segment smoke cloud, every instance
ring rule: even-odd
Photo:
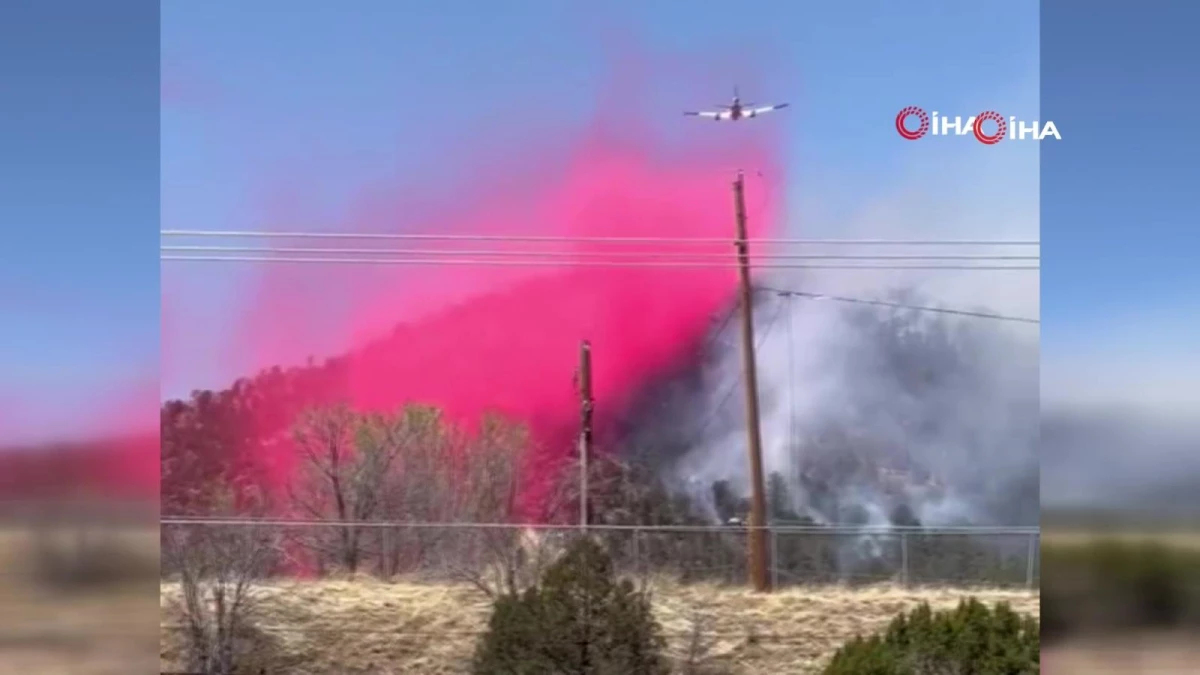
[[[764,458],[767,471],[778,472],[789,486],[796,512],[818,522],[888,526],[903,512],[926,525],[1036,525],[1039,509],[1039,331],[1036,325],[856,305],[771,293],[777,289],[987,311],[1036,319],[1039,311],[1038,272],[990,271],[933,272],[804,270],[758,276],[755,312]],[[787,234],[804,238],[1038,240],[1038,154],[1035,146],[1010,147],[988,156],[963,145],[910,163],[903,178],[888,186],[845,185],[839,194],[807,194],[803,185],[794,190],[806,200],[859,202],[847,218],[823,221],[789,217]],[[704,354],[695,359],[692,370],[654,388],[661,405],[632,422],[635,452],[660,466],[675,484],[712,506],[712,482],[726,479],[744,496],[748,491],[742,359],[735,322],[714,328]],[[1037,248],[856,247],[854,254],[1036,254]],[[1037,98],[1035,81],[1012,98]],[[797,213],[820,213],[824,210],[805,200]],[[803,253],[845,253],[846,249],[805,248]]]
[[[399,183],[361,190],[349,206],[331,218],[346,232],[472,233],[496,237],[538,235],[572,239],[553,246],[537,242],[442,242],[390,246],[451,251],[456,260],[506,260],[477,250],[508,252],[510,261],[538,257],[541,265],[352,266],[264,265],[239,294],[244,302],[222,370],[298,366],[311,354],[338,355],[317,375],[295,379],[255,410],[254,435],[265,441],[249,458],[281,489],[294,473],[294,458],[281,438],[300,407],[340,399],[362,409],[391,409],[414,402],[436,405],[468,425],[486,412],[498,412],[530,425],[539,444],[528,468],[527,504],[534,509],[572,451],[579,404],[572,386],[581,340],[591,340],[597,355],[593,377],[595,395],[606,402],[597,424],[625,409],[644,382],[676,369],[705,334],[710,319],[732,295],[736,277],[729,261],[708,267],[573,267],[537,252],[603,261],[641,253],[641,261],[682,253],[727,254],[730,246],[614,245],[580,241],[588,237],[729,238],[733,229],[730,184],[735,166],[756,167],[781,180],[780,140],[770,126],[702,136],[676,144],[641,123],[623,102],[638,99],[651,80],[636,81],[626,62],[618,73],[625,87],[601,104],[596,119],[583,130],[537,129],[538,138],[510,140],[506,148],[449,147],[469,170],[453,179],[449,198],[440,202]],[[262,229],[295,230],[306,209],[302,193],[280,190],[265,197]],[[756,200],[753,236],[769,236],[778,208],[773,200]],[[164,313],[176,320],[178,308],[166,307]],[[178,356],[169,344],[163,353]]]
[[[893,312],[762,292],[756,304],[761,420],[765,470],[779,473],[789,486],[797,513],[823,523],[889,525],[902,507],[926,525],[1036,524],[1038,508],[1038,357],[1034,333],[908,310]],[[728,480],[745,495],[749,485],[740,347],[736,343],[736,326],[720,332],[691,392],[678,388],[675,409],[666,415],[675,428],[681,413],[688,419],[672,457],[657,456],[678,484],[709,503],[713,481]]]

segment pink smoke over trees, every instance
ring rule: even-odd
[[[770,127],[713,131],[680,148],[650,129],[635,126],[620,105],[617,119],[608,106],[592,127],[560,147],[514,139],[510,157],[478,157],[459,148],[464,167],[449,203],[431,209],[421,195],[395,194],[393,188],[364,194],[322,231],[548,236],[572,239],[564,242],[387,242],[378,246],[462,251],[457,259],[498,258],[469,254],[483,248],[529,259],[522,252],[555,252],[563,264],[528,267],[464,265],[370,266],[262,264],[256,284],[246,290],[234,341],[239,362],[250,361],[268,370],[227,390],[172,404],[170,418],[223,439],[194,440],[191,432],[172,435],[164,428],[164,442],[193,453],[215,452],[223,466],[250,471],[277,491],[292,482],[297,462],[287,434],[303,408],[344,402],[361,411],[393,411],[411,403],[435,406],[457,424],[470,425],[492,411],[529,426],[534,442],[523,480],[527,513],[535,513],[573,450],[579,410],[573,383],[580,340],[593,342],[595,389],[598,425],[621,414],[648,382],[682,365],[708,330],[712,317],[731,301],[735,288],[732,181],[737,166],[780,180],[780,140]],[[713,256],[706,267],[575,267],[569,260],[611,260],[636,253],[653,257],[691,253]],[[751,197],[751,237],[769,236],[780,206],[771,188]],[[729,244],[654,243],[622,245],[583,240],[597,237],[724,238]],[[238,430],[216,432],[191,417],[203,407]],[[288,367],[332,344],[335,357],[322,363]],[[281,220],[262,229],[287,230],[296,206],[275,205]],[[362,247],[361,240],[288,243],[280,246]]]

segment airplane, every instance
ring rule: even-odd
[[[685,111],[684,115],[701,117],[719,121],[725,120],[732,121],[753,118],[761,114],[788,107],[789,103],[755,107],[741,101],[736,86],[732,103],[728,105],[718,105],[724,110],[711,112],[707,111]]]

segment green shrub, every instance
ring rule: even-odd
[[[952,672],[957,675],[1023,675],[1039,672],[1040,651],[1038,622],[1030,617],[1022,617],[1004,603],[993,609],[972,598],[963,602],[953,611],[933,612],[927,604],[895,618],[884,633],[870,637],[859,637],[843,646],[835,655],[825,671],[825,675],[921,675]]]
[[[648,596],[636,590],[629,581],[617,581],[609,558],[602,547],[591,538],[582,537],[571,544],[561,559],[548,569],[540,584],[518,595],[504,595],[496,601],[488,629],[477,649],[473,671],[481,675],[538,675],[545,673],[580,675],[658,675],[668,673],[667,660],[661,655],[665,645],[658,625],[653,617]]]

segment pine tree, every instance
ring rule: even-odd
[[[667,663],[661,654],[665,644],[651,610],[649,596],[636,590],[628,580],[616,580],[611,561],[601,546],[589,538],[583,537],[572,543],[561,559],[548,569],[540,584],[519,595],[508,595],[497,599],[488,629],[477,650],[473,671],[480,675],[538,675],[550,673],[576,675],[660,675],[668,672]]]
[[[835,655],[825,670],[825,675],[921,675],[925,673],[960,673],[964,675],[1032,675],[1040,670],[1040,636],[1038,622],[1031,617],[1023,617],[1002,602],[993,609],[971,597],[952,611],[933,612],[926,603],[911,612],[897,616],[885,632],[868,638],[859,637],[844,645]]]

